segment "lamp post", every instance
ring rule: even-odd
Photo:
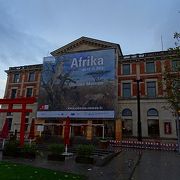
[[[138,63],[136,67],[137,67],[136,71],[137,69],[136,76],[137,90],[137,118],[138,116],[137,127],[138,135],[137,137],[138,141],[142,141],[142,133],[141,122],[141,118],[140,103],[140,82],[142,82],[142,79],[140,79],[140,66]]]
[[[137,115],[138,119],[137,124],[138,129],[137,127],[138,133],[138,138],[137,136],[138,141],[142,141],[142,133],[141,122],[141,118],[140,103],[140,82],[143,80],[139,79],[138,79],[136,80],[137,84]]]

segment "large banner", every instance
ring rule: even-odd
[[[114,118],[115,100],[116,96],[115,87],[115,62],[116,58],[115,53],[115,49],[105,49],[107,50],[102,50],[79,52],[68,54],[63,55],[55,58],[53,57],[44,57],[43,68],[41,79],[40,93],[39,97],[37,117],[66,117],[68,116],[72,118]]]

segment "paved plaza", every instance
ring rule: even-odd
[[[22,163],[29,164],[34,166],[46,168],[55,170],[60,171],[66,171],[76,173],[83,174],[87,176],[89,180],[148,180],[178,180],[180,176],[180,155],[174,152],[157,151],[147,150],[140,151],[131,149],[123,149],[117,156],[112,159],[109,163],[102,167],[91,165],[83,164],[79,164],[75,162],[74,157],[70,157],[63,162],[58,162],[48,161],[41,157],[39,157],[35,160],[19,159],[4,159],[10,161],[17,163]]]

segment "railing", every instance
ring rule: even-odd
[[[160,51],[156,52],[152,52],[146,53],[136,54],[124,55],[123,58],[124,60],[127,59],[144,58],[145,57],[152,57],[156,56],[169,55],[175,54],[175,52],[173,51]]]
[[[158,142],[144,141],[124,140],[122,141],[110,140],[110,146],[115,147],[129,148],[146,149],[157,150],[172,151],[176,151],[178,146],[178,144],[174,143],[168,143]]]

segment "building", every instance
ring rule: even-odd
[[[80,118],[76,117],[71,119],[71,136],[84,136],[88,139],[92,139],[94,137],[102,137],[102,136],[119,139],[121,138],[121,130],[124,138],[129,137],[137,137],[137,83],[136,81],[138,77],[142,80],[140,84],[140,100],[142,131],[142,136],[145,138],[161,138],[172,139],[176,138],[176,127],[175,118],[169,109],[164,90],[165,86],[163,83],[163,74],[166,65],[171,66],[173,70],[177,65],[179,58],[175,52],[169,51],[152,52],[148,53],[128,55],[123,56],[120,46],[114,43],[99,40],[85,37],[82,37],[52,52],[51,55],[56,58],[68,54],[83,52],[91,52],[110,49],[115,49],[115,64],[114,68],[115,76],[115,86],[114,90],[115,96],[112,100],[115,105],[115,113],[113,118]],[[35,96],[37,99],[40,98],[40,79],[43,69],[43,64],[36,65],[15,67],[10,67],[6,72],[8,76],[4,98],[28,97]],[[47,134],[63,136],[65,118],[49,117],[45,118],[36,116],[38,109],[38,103],[29,106],[33,109],[33,113],[27,114],[26,119],[26,132],[27,132],[32,119],[36,118],[36,130],[37,134],[45,133]],[[2,114],[1,119],[9,118],[9,129],[14,132],[15,130],[19,131],[19,124],[20,114],[16,113]]]
[[[9,70],[6,70],[7,76],[7,80],[4,98],[10,99],[26,97],[31,97],[33,96],[37,98],[39,93],[39,87],[40,77],[42,69],[42,64],[35,64],[37,65],[33,65],[14,67],[10,67]],[[1,125],[2,127],[3,121],[7,118],[9,123],[9,131],[11,132],[15,132],[15,130],[20,131],[20,124],[21,114],[19,113],[1,113],[0,115],[1,121]],[[32,109],[34,113],[27,113],[26,116],[26,125],[25,130],[27,135],[28,133],[32,119],[35,119],[36,115],[37,103],[36,103],[32,105],[28,105],[28,108]],[[21,105],[15,105],[14,110],[15,108],[19,109]],[[6,105],[2,105],[2,108],[7,108]]]

